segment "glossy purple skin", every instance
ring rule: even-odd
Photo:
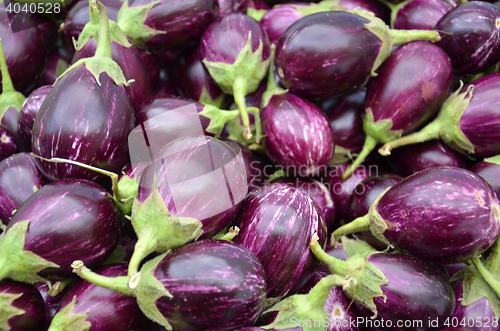
[[[268,184],[252,192],[246,197],[238,214],[235,219],[234,225],[240,228],[239,234],[234,238],[234,242],[251,250],[261,260],[267,275],[267,298],[274,298],[282,296],[294,287],[299,288],[307,281],[319,264],[309,248],[311,238],[314,233],[318,233],[320,245],[325,245],[327,229],[317,205],[308,196],[296,189],[283,184]]]
[[[213,20],[217,18],[219,6],[217,1],[211,0],[192,0],[186,1],[162,0],[150,10],[144,23],[147,26],[159,31],[165,31],[166,33],[157,35],[146,41],[144,47],[147,49],[162,49],[177,50],[185,47],[198,40]],[[152,0],[133,0],[129,2],[131,8],[138,6],[150,4]]]
[[[247,9],[247,1],[245,0],[219,0],[218,3],[219,4],[219,8],[218,17],[222,17],[235,13],[241,13],[245,14]]]
[[[269,38],[270,44],[276,44],[279,39],[290,26],[294,23],[300,19],[304,17],[296,8],[296,6],[307,6],[307,3],[293,2],[295,3],[288,3],[279,5],[272,8],[264,15],[260,22],[261,25],[266,32]]]
[[[58,77],[57,67],[59,63],[65,64],[68,66],[70,65],[72,57],[73,57],[74,49],[70,49],[66,46],[62,46],[57,49],[51,52],[48,56],[47,62],[44,70],[37,82],[37,86],[53,85]]]
[[[293,93],[306,97],[335,97],[351,91],[363,84],[369,76],[382,44],[379,38],[363,27],[370,21],[362,17],[348,12],[335,11],[319,13],[307,16],[294,23],[279,39],[276,50],[275,63],[279,76],[285,86]],[[344,38],[335,38],[341,32]]]
[[[365,89],[360,89],[344,97],[339,104],[334,104],[334,107],[325,110],[325,112],[332,128],[335,145],[340,146],[344,148],[349,149],[351,153],[357,153],[362,149],[366,136],[363,129],[363,116],[365,112],[365,108],[364,106],[366,91]]]
[[[160,81],[160,71],[161,69],[159,60],[157,56],[151,52],[144,50],[138,49],[138,51],[142,61],[148,77],[151,91],[153,91],[158,85]]]
[[[448,54],[451,59],[453,66],[456,75],[471,74],[479,73],[500,61],[500,8],[492,4],[480,1],[474,1],[459,5],[454,9],[448,12],[436,25],[436,29],[444,32],[440,32],[441,40],[435,44],[440,47]]]
[[[360,182],[353,191],[349,200],[348,207],[348,216],[345,222],[350,222],[367,214],[371,205],[378,195],[382,193],[386,189],[396,184],[404,178],[393,174],[385,174],[378,176],[370,177]],[[387,246],[375,238],[370,231],[363,231],[355,234],[361,239],[367,242],[371,245],[379,249],[385,249]]]
[[[185,97],[193,100],[200,101],[200,96],[201,98],[203,88],[205,88],[209,95],[214,100],[222,95],[223,93],[216,83],[213,80],[201,61],[198,48],[187,53],[182,56],[178,57],[176,66],[175,67],[175,75],[179,93]]]
[[[69,285],[60,292],[55,296],[52,296],[48,293],[49,291],[48,285],[42,282],[34,284],[40,293],[44,301],[45,305],[46,316],[44,325],[45,325],[44,330],[47,330],[50,325],[53,318],[57,312],[59,306],[65,294],[72,285],[73,284]]]
[[[106,73],[100,75],[101,86],[98,86],[94,76],[83,66],[79,66],[60,79],[49,94],[37,114],[33,128],[32,146],[34,154],[47,158],[57,157],[74,160],[110,171],[119,172],[129,159],[127,142],[129,134],[134,127],[134,114],[127,93],[122,85],[116,86]],[[100,177],[96,172],[68,164],[51,163],[37,159],[38,164],[45,175],[51,179],[78,178],[94,180]]]
[[[99,286],[88,282],[84,280],[79,280],[67,293],[61,302],[58,312],[70,303],[75,295],[77,299],[74,311],[75,314],[84,313],[89,314],[86,320],[92,325],[89,331],[107,331],[111,330],[120,331],[125,331],[134,330],[147,323],[147,319],[140,309],[135,298]],[[103,276],[112,277],[127,276],[127,264],[112,264],[99,268],[95,272]]]
[[[20,132],[18,122],[19,112],[13,107],[9,107],[2,117],[0,121],[0,125],[9,131],[13,136],[18,149],[22,152],[29,151],[29,144],[24,141]]]
[[[458,326],[464,326],[461,324],[465,324],[466,329],[470,331],[498,331],[498,323],[496,327],[491,324],[495,318],[499,319],[495,315],[490,305],[490,302],[484,297],[480,299],[468,306],[463,306],[460,300],[463,295],[463,281],[458,281],[453,283],[453,287],[455,292],[456,302],[454,311],[452,315],[452,319],[456,318]],[[476,321],[481,321],[481,323],[476,326]]]
[[[391,130],[402,130],[403,135],[421,126],[434,116],[448,96],[452,85],[453,77],[453,69],[449,58],[440,48],[429,42],[413,42],[397,48],[378,70],[378,76],[372,79],[368,88],[365,101],[365,108],[371,108],[375,122],[386,119],[392,120]]]
[[[153,88],[152,98],[156,99],[157,98],[164,98],[179,97],[176,86],[177,86],[177,82],[174,81],[173,76],[169,69],[164,68],[160,68],[158,85]]]
[[[433,30],[440,19],[447,13],[460,4],[457,0],[413,0],[399,9],[394,22],[394,28],[404,30],[418,29],[421,30]]]
[[[418,320],[422,321],[422,327],[407,328],[403,330],[436,330],[432,326],[428,325],[429,321],[439,320],[438,327],[442,327],[447,318],[451,315],[455,304],[455,298],[453,290],[446,276],[434,265],[411,256],[393,253],[372,254],[367,260],[383,273],[388,280],[388,284],[381,286],[382,292],[387,297],[386,301],[381,297],[373,298],[378,311],[377,320],[392,321],[393,326],[397,325],[397,321],[410,320],[414,321]],[[360,315],[371,317],[373,313],[354,300],[354,305],[358,308]]]
[[[289,177],[276,180],[275,183],[282,183],[287,185],[298,189],[302,192],[307,195],[317,203],[319,208],[321,212],[325,223],[329,232],[333,230],[333,226],[335,217],[335,205],[331,194],[325,185],[318,181],[314,179],[310,178],[294,178]]]
[[[223,240],[202,240],[179,247],[160,261],[153,274],[173,296],[173,298],[163,297],[157,301],[158,309],[172,325],[174,330],[213,331],[233,330],[243,326],[252,325],[263,311],[266,297],[266,275],[261,263],[251,251],[241,246]]]
[[[34,188],[39,189],[49,181],[42,175],[36,164],[34,157],[27,153],[18,153],[0,162],[0,199],[2,208],[0,208],[0,219],[6,226],[12,216],[12,212],[20,207],[22,203],[34,193]]]
[[[85,180],[62,180],[44,186],[26,200],[24,204],[19,207],[9,223],[7,230],[18,222],[26,220],[30,221],[26,235],[24,250],[30,251],[60,266],[60,268],[47,268],[38,274],[43,275],[53,275],[63,277],[73,277],[71,265],[75,260],[81,260],[91,269],[101,265],[114,250],[119,236],[119,228],[122,222],[117,212],[116,206],[110,195],[102,188],[96,184]]]
[[[477,163],[468,169],[485,179],[492,187],[497,193],[500,197],[500,165],[484,161],[480,161],[482,162]]]
[[[460,263],[444,264],[443,266],[446,270],[450,278],[454,276],[456,273],[465,268],[468,266],[466,263],[462,262]]]
[[[435,167],[418,172],[395,185],[390,188],[379,201],[376,210],[386,223],[388,227],[383,234],[391,244],[401,251],[405,251],[415,256],[432,262],[447,263],[464,262],[483,252],[494,243],[500,232],[500,202],[497,194],[487,182],[479,176],[465,169],[449,167]]]
[[[140,54],[134,46],[126,47],[120,45],[113,42],[111,45],[112,54],[112,58],[121,68],[127,80],[134,79],[135,81],[125,88],[130,98],[130,101],[134,109],[139,107],[150,99],[150,84],[146,69],[142,61]],[[80,59],[90,57],[94,55],[97,48],[97,45],[92,37],[81,50],[75,52],[72,63],[76,62]]]
[[[66,45],[71,49],[74,50],[73,42],[72,39],[78,40],[78,37],[82,31],[84,27],[90,20],[90,16],[89,5],[87,1],[80,1],[65,15],[64,27],[63,31]],[[123,3],[122,1],[118,0],[105,0],[101,1],[106,8],[106,10],[109,19],[116,22],[117,20],[118,12]]]
[[[266,107],[261,110],[262,129],[264,134],[263,144],[267,154],[274,163],[282,167],[291,176],[313,176],[324,172],[333,158],[334,148],[333,132],[326,117],[317,106],[311,102],[289,93],[273,96]]]
[[[434,140],[409,146],[404,146],[393,151],[389,157],[389,161],[397,173],[405,177],[406,177],[414,173],[428,168],[440,166],[450,166],[462,168],[466,167],[467,161],[465,156],[454,150],[438,140]]]
[[[390,17],[390,12],[387,7],[380,3],[375,1],[369,0],[340,0],[339,3],[347,10],[353,10],[357,8],[361,10],[365,10],[369,11],[373,13],[384,21],[389,23]]]
[[[0,126],[0,161],[5,159],[14,154],[18,152],[18,146],[15,138],[13,134],[3,126],[1,124]]]
[[[211,24],[206,30],[201,38],[199,50],[201,59],[212,62],[220,62],[233,64],[247,41],[249,33],[251,32],[251,47],[253,53],[258,49],[260,42],[263,44],[262,61],[268,60],[270,53],[270,43],[266,33],[259,23],[249,16],[242,14],[232,14],[227,16],[220,18]]]
[[[8,320],[8,324],[10,327],[9,331],[40,331],[40,327],[44,325],[46,316],[45,305],[42,296],[34,285],[17,282],[5,279],[5,280],[0,281],[0,293],[18,294],[22,294],[21,296],[13,301],[12,305],[17,308],[25,311],[24,314],[12,317]]]
[[[19,112],[18,117],[18,126],[20,135],[24,142],[28,143],[31,148],[32,134],[33,127],[35,120],[36,116],[42,104],[54,86],[50,85],[47,85],[38,88],[31,93],[27,98]]]
[[[34,26],[15,33],[12,32],[8,16],[4,5],[0,10],[0,36],[2,43],[9,72],[15,89],[21,93],[25,93],[34,88],[37,78],[42,72],[44,68],[47,56],[42,33],[38,28]],[[15,20],[22,19],[26,27],[33,24],[32,20],[21,12]]]

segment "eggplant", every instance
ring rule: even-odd
[[[46,316],[44,326],[44,330],[48,329],[53,319],[64,296],[68,290],[73,284],[67,284],[71,286],[66,286],[58,291],[56,295],[54,292],[54,286],[51,288],[44,282],[34,284],[40,293],[44,301],[45,305]]]
[[[500,61],[500,8],[492,4],[481,1],[472,1],[460,5],[447,13],[436,25],[437,30],[442,31],[441,35],[442,39],[435,44],[442,48],[449,56],[453,65],[455,75],[474,74],[480,73],[489,67]]]
[[[20,153],[11,156],[0,162],[0,199],[2,208],[0,210],[0,219],[6,226],[15,212],[24,202],[27,199],[48,182],[47,178],[44,177],[36,165],[35,158],[27,153]]]
[[[443,16],[459,5],[459,0],[413,0],[405,3],[401,6],[397,6],[396,13],[394,14],[393,28],[403,30],[419,29],[424,30],[432,30],[436,28],[436,25]]]
[[[222,17],[235,13],[241,13],[245,14],[247,10],[247,1],[245,0],[219,0],[218,2],[219,6],[218,17]]]
[[[35,286],[21,283],[9,280],[2,280],[0,283],[0,329],[4,330],[19,331],[39,331],[44,324],[46,316],[45,305],[42,297]]]
[[[202,61],[213,79],[225,93],[232,94],[240,112],[244,128],[243,137],[247,140],[251,138],[250,124],[244,97],[248,94],[256,91],[267,72],[270,60],[270,45],[268,36],[259,23],[249,16],[242,14],[232,14],[218,19],[208,27],[201,38],[199,50]],[[261,136],[259,131],[257,137]]]
[[[473,166],[468,169],[485,179],[492,187],[497,193],[500,197],[500,163],[497,156],[492,158],[488,158],[484,160],[473,165]]]
[[[53,85],[45,85],[47,86],[42,86],[33,91],[24,102],[22,107],[19,112],[18,117],[18,122],[19,132],[22,140],[27,143],[31,146],[33,125],[35,121],[36,116],[40,109],[43,103],[52,89]]]
[[[109,330],[124,331],[135,330],[148,322],[147,319],[140,309],[134,297],[128,296],[99,286],[91,283],[84,280],[80,280],[68,291],[62,300],[51,324],[49,330],[60,330],[63,326],[75,331],[100,331]],[[107,265],[96,270],[97,274],[107,277],[113,277],[126,276],[128,267],[124,264]]]
[[[142,49],[159,49],[178,50],[188,46],[197,41],[212,21],[217,18],[219,7],[217,1],[209,0],[197,0],[186,3],[187,2],[172,0],[161,0],[158,2],[153,2],[149,0],[131,0],[124,3],[120,9],[117,20],[119,26],[135,46]]]
[[[450,320],[450,325],[463,326],[470,331],[494,331],[498,330],[498,321],[500,313],[498,307],[500,303],[498,299],[483,297],[471,304],[470,301],[463,297],[464,291],[463,284],[460,280],[454,283],[454,288],[456,300],[455,309]],[[495,308],[494,304],[498,304]],[[463,300],[468,300],[464,302]]]
[[[434,31],[408,31],[390,30],[383,21],[365,11],[356,10],[351,12],[343,12],[339,11],[319,13],[307,16],[293,24],[279,39],[276,51],[276,66],[278,74],[285,87],[293,93],[310,98],[336,97],[355,89],[364,83],[390,55],[392,46],[410,42],[414,40],[429,40],[433,41],[439,38],[439,34]],[[373,31],[384,31],[384,36],[381,40]]]
[[[46,159],[59,158],[72,160],[113,172],[119,172],[128,160],[128,147],[126,143],[134,125],[134,114],[125,86],[129,84],[117,63],[111,59],[111,40],[109,36],[109,22],[105,9],[101,3],[91,2],[91,12],[99,11],[99,44],[94,57],[79,60],[60,76],[38,112],[33,128],[32,147],[35,154]],[[66,163],[51,163],[37,158],[38,164],[43,173],[51,179],[78,178],[95,180],[100,177],[96,172]],[[83,45],[83,36],[79,41],[79,45]]]
[[[433,262],[446,263],[465,262],[482,253],[492,245],[500,234],[500,205],[499,197],[490,185],[479,176],[465,169],[449,167],[435,167],[420,171],[406,178],[379,195],[371,206],[368,214],[355,220],[334,232],[335,238],[361,230],[371,230],[375,237],[383,242],[415,256]]]
[[[37,85],[41,87],[48,85],[53,85],[57,79],[57,77],[65,71],[69,67],[74,51],[70,50],[65,46],[62,46],[49,53],[46,66],[42,74],[38,80]]]
[[[228,140],[224,142],[232,148],[235,153],[240,153],[240,150],[242,155],[246,173],[246,179],[248,187],[248,192],[255,190],[264,185],[266,178],[265,170],[269,163],[263,156],[252,153],[250,149],[243,144],[233,141]]]
[[[359,10],[364,10],[368,12],[372,12],[377,17],[383,20],[384,22],[389,23],[390,19],[390,12],[386,6],[380,2],[377,2],[369,0],[339,0],[340,5],[344,7],[346,10],[350,11],[359,8]]]
[[[149,79],[149,84],[152,92],[154,91],[160,82],[160,74],[161,68],[159,59],[157,55],[149,51],[139,49],[138,51]]]
[[[12,217],[0,242],[1,280],[7,277],[14,280],[26,282],[45,281],[43,277],[72,277],[71,263],[77,259],[84,260],[89,266],[94,267],[98,266],[105,261],[117,244],[121,219],[117,212],[116,204],[105,190],[96,184],[85,180],[62,180],[55,183],[45,185],[32,195],[20,206]]]
[[[267,297],[269,301],[276,301],[294,287],[299,288],[307,281],[319,264],[310,251],[309,244],[313,233],[319,233],[321,246],[326,243],[327,229],[319,209],[312,199],[297,189],[279,183],[266,185],[250,193],[244,200],[236,218],[232,224],[240,229],[239,233],[233,240],[236,244],[244,246],[253,252],[260,260],[267,275]]]
[[[428,42],[412,42],[397,49],[381,67],[378,76],[371,81],[368,87],[365,102],[365,112],[363,120],[363,125],[366,136],[363,148],[352,164],[342,176],[345,180],[350,174],[379,143],[386,143],[418,128],[434,117],[448,96],[451,89],[453,78],[453,69],[449,57],[438,47]]]
[[[9,157],[17,153],[18,151],[18,146],[16,141],[16,137],[7,129],[4,126],[0,125],[0,161],[4,160]]]
[[[461,85],[444,103],[436,119],[417,132],[400,138],[387,143],[378,150],[381,155],[390,155],[392,149],[403,146],[439,138],[449,146],[465,154],[472,154],[476,157],[490,157],[500,154],[499,125],[500,121],[499,110],[500,102],[496,96],[500,90],[500,73],[486,75],[465,86]]]
[[[263,310],[266,297],[266,275],[261,263],[251,251],[233,243],[221,240],[206,239],[184,245],[168,253],[163,254],[147,262],[141,269],[141,276],[136,290],[132,291],[127,284],[127,277],[108,278],[97,275],[84,266],[81,261],[75,261],[74,266],[76,274],[87,280],[128,295],[136,296],[139,306],[147,317],[169,329],[181,330],[181,329],[214,331],[233,330],[239,327],[252,325]],[[210,308],[210,314],[206,313]]]

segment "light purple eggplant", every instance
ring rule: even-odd
[[[413,0],[409,2],[405,2],[402,6],[397,6],[396,13],[392,13],[395,17],[393,23],[393,28],[403,30],[419,29],[424,30],[431,30],[435,29],[436,25],[441,18],[450,11],[459,5],[459,0]]]
[[[452,149],[438,140],[434,140],[411,146],[406,146],[395,150],[388,158],[389,163],[399,175],[406,177],[414,173],[431,167],[442,166],[450,166],[462,168],[466,167],[467,163],[466,157],[462,154]]]
[[[428,42],[412,42],[397,49],[381,67],[378,71],[379,75],[372,79],[368,87],[365,102],[365,114],[363,120],[364,130],[367,136],[363,148],[349,169],[343,174],[343,178],[347,178],[352,170],[375,148],[378,143],[386,143],[414,130],[422,126],[436,114],[448,96],[452,85],[453,75],[453,69],[449,57],[438,47]]]
[[[23,202],[49,181],[44,177],[36,165],[34,157],[27,153],[18,153],[7,158],[0,163],[0,199],[1,203],[0,214],[0,219],[6,226],[14,212],[21,206]]]
[[[444,103],[436,119],[417,132],[400,138],[387,143],[378,150],[381,155],[390,155],[392,149],[402,146],[413,144],[439,138],[449,146],[465,154],[469,153],[476,157],[490,157],[500,154],[499,130],[500,126],[500,100],[496,97],[500,90],[500,73],[486,75],[463,87],[458,88]]]
[[[42,104],[45,100],[52,89],[53,85],[47,85],[38,88],[31,93],[25,101],[22,107],[19,112],[18,119],[18,124],[20,136],[21,136],[23,141],[29,145],[31,150],[32,134],[33,127],[35,120],[36,116],[41,107]]]
[[[449,167],[435,167],[420,171],[406,178],[383,193],[373,203],[368,214],[333,232],[336,238],[354,232],[371,229],[372,233],[380,240],[412,255],[433,262],[446,263],[465,262],[482,253],[492,245],[500,234],[500,202],[497,194],[489,184],[479,176],[465,169]]]
[[[500,165],[496,158],[492,158],[490,159],[486,159],[473,165],[473,166],[468,169],[485,179],[492,187],[497,193],[500,197]]]
[[[500,61],[500,8],[492,4],[481,1],[473,1],[461,4],[446,14],[436,25],[437,30],[442,31],[441,35],[442,39],[435,44],[441,48],[450,56],[453,66],[456,75],[471,74],[476,74],[481,72]]]
[[[275,299],[284,295],[294,287],[300,288],[310,277],[319,264],[309,249],[309,244],[312,234],[318,232],[320,237],[320,242],[323,246],[326,241],[327,229],[319,209],[312,199],[297,189],[288,186],[284,184],[268,184],[250,193],[245,199],[233,225],[240,229],[239,234],[234,238],[234,242],[251,250],[259,259],[262,263],[266,272],[268,288],[267,295],[268,299]]]
[[[336,11],[319,13],[307,16],[293,24],[279,39],[276,50],[276,66],[278,74],[284,85],[293,93],[310,98],[330,98],[342,95],[355,89],[366,82],[369,77],[374,74],[382,63],[389,57],[392,46],[407,43],[413,40],[434,40],[440,37],[436,31],[425,31],[421,30],[407,31],[390,30],[383,21],[367,12],[358,10],[353,12]],[[367,23],[387,32],[387,38],[383,41],[367,28]],[[331,36],[343,36],[341,38]]]
[[[41,277],[68,277],[72,275],[71,263],[78,259],[85,261],[92,269],[102,264],[115,248],[119,235],[119,228],[122,221],[117,212],[116,205],[112,198],[106,191],[96,184],[85,180],[63,180],[55,183],[45,185],[32,195],[20,206],[12,217],[7,227],[5,235],[0,242],[1,278],[7,277],[15,280],[19,279],[27,282],[42,281]],[[22,270],[18,270],[20,262],[29,258],[32,265]],[[9,244],[13,241],[25,244]]]
[[[5,159],[18,152],[18,147],[15,136],[7,129],[4,126],[0,125],[0,161]]]
[[[0,321],[0,326],[3,330],[20,331],[40,331],[45,322],[46,316],[45,305],[41,295],[35,286],[28,284],[21,283],[9,280],[2,280],[0,283],[0,310],[2,314]]]

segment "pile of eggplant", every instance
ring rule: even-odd
[[[42,13],[46,0],[17,0],[0,3],[0,331],[247,331],[270,330],[307,331],[409,330],[500,331],[500,4],[493,1],[439,0],[328,0],[309,2],[278,0],[62,0],[60,13]]]

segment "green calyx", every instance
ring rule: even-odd
[[[210,123],[206,130],[208,132],[219,136],[223,129],[226,124],[234,119],[239,118],[240,114],[240,110],[222,110],[215,106],[211,105],[205,105],[204,109],[198,114],[210,119]]]
[[[104,6],[99,1],[91,0],[91,9],[99,12],[99,21],[98,44],[95,55],[93,57],[81,59],[71,66],[57,78],[55,84],[66,74],[80,66],[85,65],[86,67],[94,76],[98,85],[101,85],[99,79],[100,73],[105,73],[118,85],[122,84],[127,86],[135,80],[132,79],[127,81],[121,68],[111,57],[111,43],[109,21],[107,13]]]
[[[334,157],[330,163],[331,167],[333,165],[344,164],[350,162],[352,162],[355,156],[356,158],[357,154],[353,154],[350,150],[338,145],[335,145],[334,153]]]
[[[145,43],[153,37],[159,34],[164,34],[167,32],[153,29],[144,24],[150,10],[156,5],[160,3],[160,1],[155,1],[145,5],[129,7],[128,0],[125,0],[118,13],[117,20],[117,24],[134,45],[139,48],[145,48]]]
[[[388,2],[384,0],[378,0],[381,2],[385,5],[391,10],[390,23],[390,27],[393,28],[394,28],[394,23],[398,13],[401,8],[402,8],[412,1],[414,0],[407,0],[397,4],[393,4]]]
[[[247,10],[246,15],[251,17],[255,19],[256,21],[260,22],[267,12],[267,10],[263,9],[258,10],[253,8],[248,7]]]
[[[18,112],[22,107],[26,98],[23,94],[15,90],[9,73],[6,61],[1,38],[0,39],[0,67],[2,78],[2,93],[0,96],[0,120],[10,107],[12,107]]]
[[[346,8],[342,6],[338,0],[324,0],[318,3],[310,3],[306,5],[302,6],[296,6],[298,5],[293,6],[303,17],[317,13],[321,12],[332,11],[342,11]]]
[[[26,311],[18,308],[13,305],[13,301],[21,297],[23,293],[16,294],[10,293],[0,293],[0,330],[10,330],[11,328],[8,321],[13,317],[23,315]]]
[[[260,327],[264,329],[280,329],[293,328],[297,326],[297,320],[303,321],[303,331],[328,331],[328,323],[329,315],[324,306],[329,295],[331,288],[335,286],[347,286],[351,281],[339,275],[330,275],[323,278],[312,288],[308,294],[302,295],[297,294],[283,299],[271,308],[263,312],[263,314],[274,312],[278,312],[277,316],[271,324]],[[321,321],[320,326],[316,321]]]
[[[221,108],[223,107],[226,100],[226,96],[223,92],[221,95],[214,99],[212,97],[204,85],[202,89],[198,102],[205,105],[210,105],[220,109]]]
[[[495,164],[500,165],[500,155],[498,155],[493,157],[487,158],[486,157],[483,161],[490,163],[491,163]]]
[[[272,97],[276,95],[281,95],[287,93],[288,91],[277,86],[274,75],[274,62],[276,46],[277,45],[273,44],[271,45],[270,62],[268,71],[266,91],[263,94],[261,100],[261,108],[264,109],[269,103]]]
[[[77,296],[75,295],[70,303],[58,312],[54,317],[49,327],[48,331],[87,331],[93,326],[90,322],[86,320],[90,313],[74,313],[75,306],[77,301]]]
[[[348,257],[351,257],[357,255],[371,253],[376,253],[377,251],[376,249],[364,241],[356,238],[357,239],[348,239],[350,238],[344,236],[341,240],[342,242],[342,246]]]
[[[51,289],[51,283],[37,274],[47,268],[60,268],[57,264],[50,262],[30,251],[24,251],[25,237],[30,222],[26,220],[14,224],[14,225],[0,235],[0,280],[6,278],[21,282],[33,284],[39,282],[45,282]]]

